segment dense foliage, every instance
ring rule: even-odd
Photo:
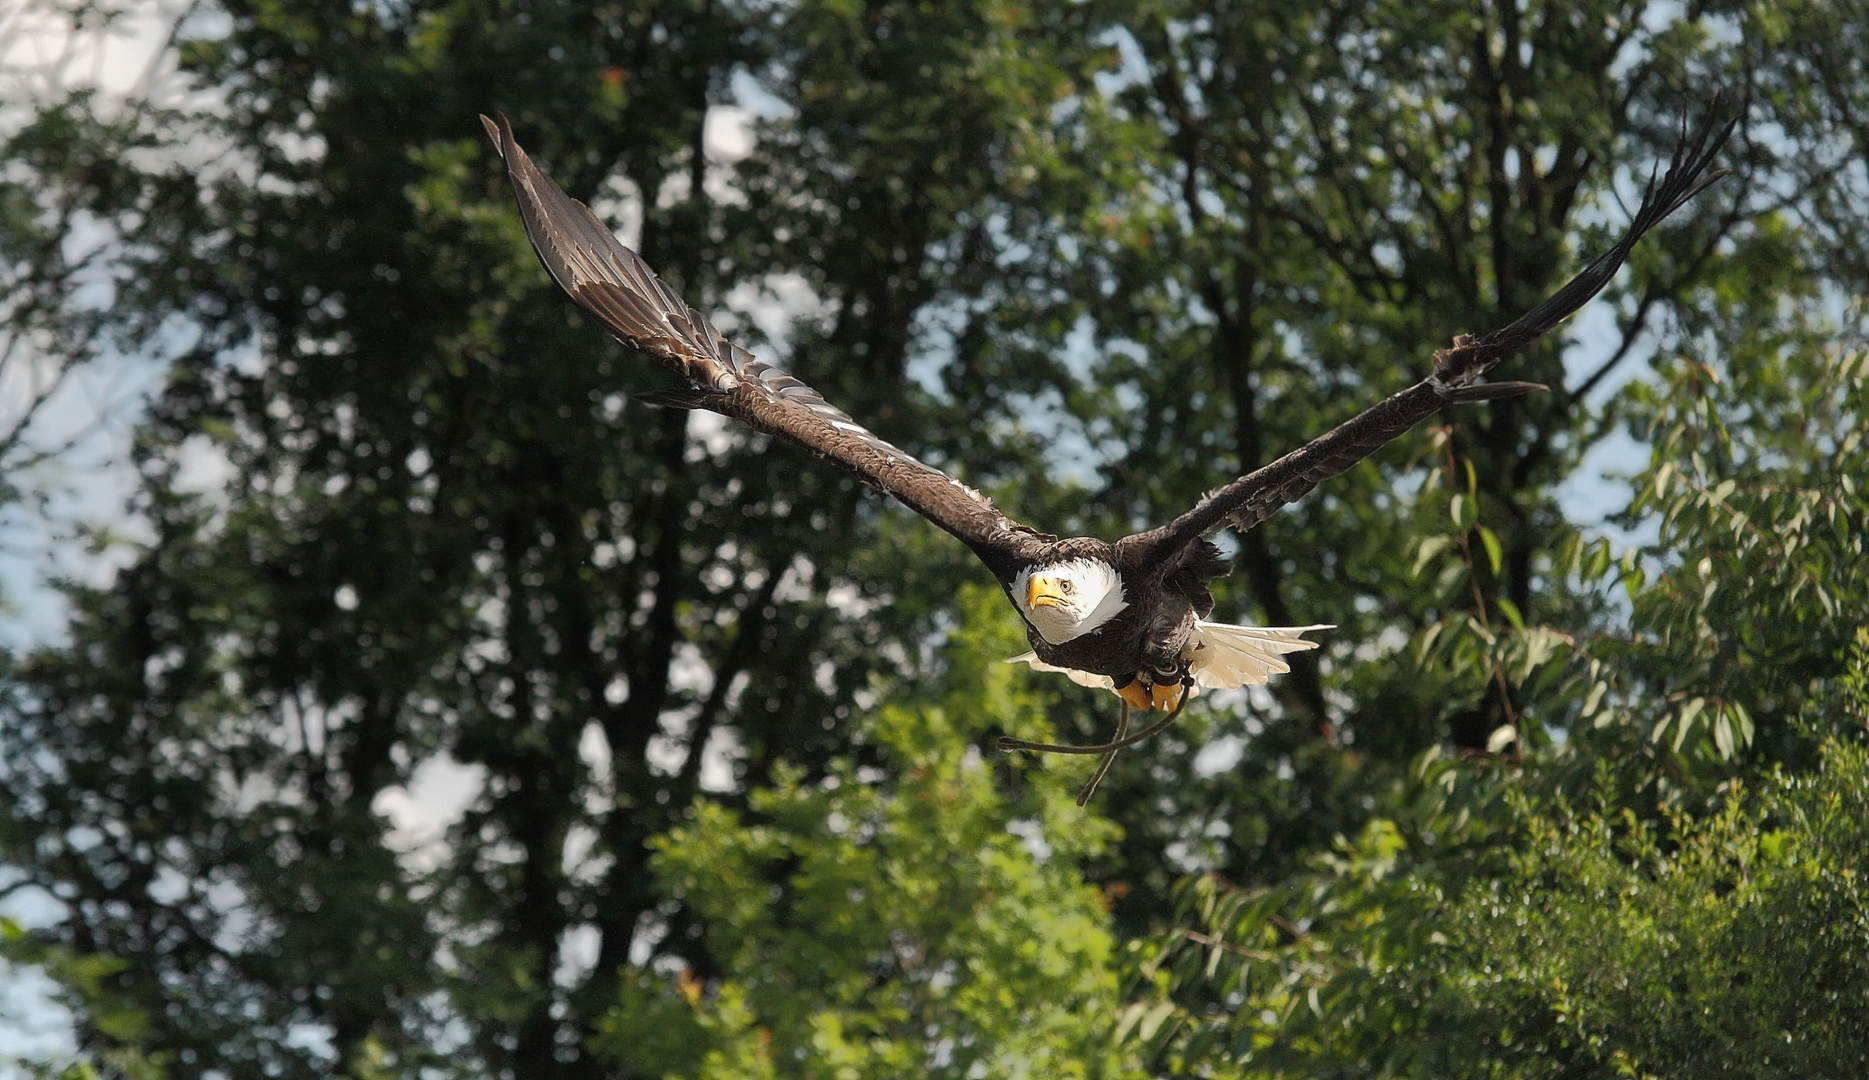
[[[1869,594],[1869,364],[1863,351],[1869,19],[1848,0],[1812,4],[1000,2],[414,0],[404,3],[218,0],[178,15],[167,66],[126,94],[75,86],[9,52],[0,202],[5,363],[65,372],[115,348],[160,359],[169,375],[135,432],[134,528],[86,534],[125,566],[106,587],[70,587],[69,640],[6,659],[0,684],[0,887],[57,909],[43,925],[0,924],[0,958],[50,975],[73,1017],[77,1056],[29,1069],[126,1076],[1847,1075],[1869,1066],[1869,926],[1863,905]],[[999,662],[1022,648],[1017,623],[960,545],[802,452],[632,399],[663,377],[580,319],[538,270],[475,115],[503,110],[540,164],[624,231],[680,291],[889,439],[959,474],[1040,529],[1111,534],[1158,521],[1425,372],[1433,348],[1512,318],[1612,240],[1650,171],[1718,84],[1742,124],[1724,159],[1737,173],[1648,240],[1578,331],[1500,369],[1553,392],[1444,416],[1241,538],[1221,617],[1339,627],[1266,690],[1203,699],[1170,735],[1121,756],[1091,808],[1070,805],[1087,763],[995,755],[994,735],[1097,737],[1111,700]],[[134,0],[31,0],[22,10],[68,43],[109,32]],[[0,502],[37,457],[29,411],[0,436]],[[1626,490],[1587,479],[1619,449],[1635,471]]]

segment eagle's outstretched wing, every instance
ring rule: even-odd
[[[1142,557],[1175,551],[1200,536],[1229,525],[1242,531],[1256,527],[1285,505],[1303,496],[1323,481],[1340,474],[1448,404],[1498,400],[1544,388],[1528,383],[1470,384],[1500,360],[1552,330],[1607,286],[1642,235],[1726,174],[1725,170],[1702,175],[1732,132],[1737,120],[1717,125],[1719,94],[1714,94],[1708,118],[1690,139],[1684,119],[1682,137],[1659,183],[1652,174],[1640,206],[1623,238],[1547,299],[1510,324],[1478,337],[1460,335],[1451,348],[1436,351],[1433,375],[1371,407],[1304,446],[1214,492],[1169,524],[1125,539],[1122,546]]]
[[[1000,513],[985,496],[873,434],[797,379],[766,364],[724,338],[650,269],[637,253],[624,246],[586,206],[568,196],[535,166],[516,142],[504,115],[497,122],[481,117],[507,168],[527,232],[544,266],[561,288],[583,309],[627,345],[657,357],[686,382],[684,388],[645,397],[662,404],[716,411],[824,456],[928,518],[967,544],[995,573],[1007,578],[1043,538]]]

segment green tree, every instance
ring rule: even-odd
[[[1869,499],[1856,479],[1869,464],[1869,353],[1769,348],[1734,350],[1723,380],[1699,366],[1681,368],[1666,394],[1631,387],[1626,412],[1654,433],[1652,467],[1637,479],[1629,518],[1661,519],[1656,541],[1614,562],[1601,546],[1580,545],[1598,586],[1627,592],[1629,628],[1552,651],[1544,680],[1507,665],[1533,716],[1564,717],[1569,740],[1475,768],[1432,748],[1418,758],[1394,808],[1284,882],[1246,889],[1210,875],[1183,882],[1180,928],[1139,955],[1129,1016],[1156,1018],[1143,1037],[1152,1061],[1240,1076],[1713,1076],[1852,1075],[1869,1063],[1869,935],[1861,889],[1869,861],[1859,825],[1869,787],[1869,597]],[[1432,630],[1421,644],[1436,666],[1485,673],[1499,657],[1480,648],[1447,647]],[[1733,422],[1760,413],[1781,418],[1770,425]]]
[[[1681,1073],[1699,1047],[1659,1042],[1694,1003],[1743,1020],[1752,991],[1720,996],[1722,942],[1750,949],[1732,981],[1782,988],[1799,970],[1769,953],[1799,928],[1841,932],[1850,849],[1820,847],[1856,778],[1845,656],[1863,600],[1859,364],[1863,259],[1861,14],[1848,3],[1799,5],[1090,3],[435,0],[370,5],[224,0],[178,25],[176,83],[121,106],[84,92],[35,100],[0,173],[9,340],[75,364],[104,339],[169,359],[169,379],[136,434],[141,541],[109,587],[73,590],[70,643],[19,660],[0,699],[0,863],[63,904],[62,918],[3,946],[61,980],[93,1067],[196,1075],[609,1075],[949,1071],[1021,1061],[1035,1072],[1375,1070],[1402,1036],[1459,1015],[1564,1042],[1569,1062]],[[991,665],[1017,625],[960,582],[979,573],[959,546],[804,454],[631,399],[658,377],[576,317],[537,269],[474,116],[502,109],[557,180],[621,225],[681,292],[895,442],[955,471],[1040,529],[1113,533],[1154,521],[1421,374],[1434,347],[1515,316],[1618,232],[1634,192],[1717,82],[1742,120],[1731,180],[1646,243],[1606,299],[1611,344],[1534,349],[1510,369],[1553,393],[1444,417],[1238,542],[1221,616],[1340,624],[1327,648],[1261,693],[1199,702],[1170,735],[1122,756],[1089,812],[1061,807],[1085,763],[968,756],[995,733],[1101,735],[1108,699]],[[1671,932],[1702,983],[1629,982],[1652,1025],[1554,1020],[1552,978],[1582,985],[1591,888],[1630,898],[1623,967]],[[1621,523],[1643,540],[1625,553],[1566,516],[1559,486],[1625,433],[1656,455]],[[452,774],[471,798],[437,843],[410,851],[386,810],[406,788]],[[1392,1068],[1531,1069],[1492,1030]],[[105,234],[111,302],[86,308],[71,236]],[[1773,870],[1714,904],[1694,891],[1739,854]],[[1492,905],[1521,913],[1551,954],[1501,967],[1530,938],[1480,919]],[[708,126],[744,120],[753,143],[743,161],[710,160]],[[815,303],[769,342],[760,318],[802,283]],[[1661,379],[1595,406],[1649,352]],[[92,21],[115,5],[41,0],[33,11]],[[1814,1034],[1809,1063],[1851,1060]],[[1487,999],[1487,966],[1519,981]],[[1747,847],[1752,822],[1790,839]]]
[[[132,1040],[189,1076],[221,1070],[319,1076],[334,1070],[589,1075],[608,1068],[586,1050],[643,949],[713,978],[696,915],[648,873],[653,839],[686,820],[703,786],[709,741],[730,751],[729,805],[778,775],[817,778],[847,749],[857,698],[894,657],[916,657],[948,591],[930,576],[863,617],[845,591],[935,544],[908,538],[845,477],[731,434],[718,444],[689,436],[687,417],[628,400],[655,383],[565,312],[529,254],[473,114],[502,108],[571,191],[641,208],[642,250],[688,293],[716,300],[796,274],[827,300],[828,327],[798,332],[800,371],[856,398],[900,403],[877,427],[912,448],[940,427],[905,384],[920,313],[985,276],[992,254],[957,242],[962,221],[988,220],[999,181],[1023,150],[1004,117],[1069,85],[1037,25],[1002,25],[997,9],[684,3],[587,5],[450,2],[377,7],[235,2],[177,32],[182,84],[213,99],[167,108],[141,101],[107,122],[84,97],[48,102],[7,153],[41,189],[115,230],[123,270],[109,318],[125,339],[155,348],[176,318],[192,332],[136,445],[147,480],[134,507],[156,536],[110,589],[73,591],[72,646],[27,660],[6,728],[6,861],[68,904],[47,942],[123,961],[103,982],[145,1016],[134,1038],[80,1009],[82,1044],[101,1053]],[[725,206],[712,198],[729,170],[707,159],[708,114],[747,76],[765,76],[796,112]],[[383,799],[436,761],[464,769],[479,791],[430,866],[393,844]],[[188,489],[179,462],[201,451],[226,459],[230,478],[210,493]],[[841,42],[853,55],[820,71],[797,61]]]
[[[1109,1023],[1118,1006],[1113,944],[1099,891],[1081,882],[1077,863],[1104,843],[1110,829],[1083,820],[1069,792],[1059,786],[1012,783],[977,749],[987,731],[1020,722],[1037,703],[1022,674],[999,662],[1022,641],[1013,628],[985,617],[1003,603],[996,589],[965,588],[957,610],[974,617],[943,645],[943,675],[926,687],[899,686],[852,731],[853,750],[810,781],[790,767],[741,812],[705,800],[690,822],[656,839],[653,867],[667,894],[697,911],[722,977],[705,986],[686,971],[675,981],[642,971],[606,1024],[604,1049],[644,1075],[717,1076],[824,1074],[860,1077],[1005,1075],[1058,1076],[1113,1075],[1118,1065]],[[883,778],[865,777],[858,753],[880,761]]]
[[[1093,317],[1113,356],[1098,380],[1141,406],[1112,411],[1107,493],[1120,519],[1160,520],[1221,479],[1297,446],[1361,404],[1403,386],[1453,334],[1503,324],[1558,284],[1581,257],[1608,246],[1630,187],[1677,139],[1683,88],[1738,60],[1708,36],[1725,15],[1583,5],[1345,4],[1303,9],[1192,2],[1133,6],[1136,75],[1112,103],[1149,136],[1121,160],[1137,175],[1113,190],[1112,226],[1085,261],[1086,284],[1109,295]],[[1640,251],[1629,274],[1598,303],[1616,315],[1616,344],[1567,378],[1559,339],[1512,360],[1511,375],[1560,387],[1551,394],[1448,415],[1440,442],[1406,441],[1239,540],[1238,570],[1220,610],[1279,625],[1330,615],[1336,644],[1273,684],[1274,708],[1249,711],[1244,757],[1227,775],[1189,784],[1197,742],[1188,741],[1158,782],[1117,780],[1113,812],[1130,825],[1119,863],[1145,866],[1176,837],[1218,834],[1207,861],[1237,880],[1276,880],[1339,833],[1355,834],[1373,808],[1362,796],[1400,778],[1413,756],[1447,738],[1475,750],[1521,712],[1508,679],[1422,680],[1409,663],[1379,662],[1427,627],[1449,621],[1578,627],[1602,612],[1601,598],[1577,592],[1555,562],[1573,532],[1558,503],[1557,486],[1607,434],[1584,397],[1655,334],[1664,353],[1682,341],[1679,311],[1718,281],[1736,280],[1761,241],[1750,224],[1753,182],[1742,175]],[[1448,503],[1409,496],[1444,470],[1458,475],[1456,551],[1482,553],[1447,589],[1410,585],[1423,540],[1444,535]],[[1134,891],[1124,916],[1140,927],[1163,896],[1156,887]],[[1742,137],[1729,154],[1740,165],[1762,153]]]

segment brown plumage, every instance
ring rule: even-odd
[[[1289,454],[1220,488],[1168,524],[1109,543],[1092,537],[1054,538],[1011,520],[981,494],[866,430],[807,386],[724,339],[583,205],[559,190],[520,149],[505,118],[481,119],[507,167],[529,236],[547,270],[573,300],[627,345],[656,357],[684,380],[685,388],[652,396],[660,404],[712,410],[827,457],[958,537],[992,571],[1027,624],[1034,666],[1064,671],[1086,685],[1109,685],[1134,707],[1167,706],[1162,690],[1257,682],[1286,667],[1278,655],[1314,645],[1296,637],[1301,630],[1215,626],[1204,621],[1214,605],[1206,584],[1229,570],[1205,535],[1226,527],[1251,529],[1322,482],[1344,471],[1447,405],[1498,400],[1544,388],[1524,383],[1477,384],[1473,381],[1506,356],[1550,331],[1605,287],[1641,236],[1725,173],[1702,175],[1734,126],[1706,126],[1682,143],[1659,183],[1652,175],[1642,203],[1622,240],[1545,301],[1509,325],[1477,337],[1462,336],[1435,355],[1433,373]]]

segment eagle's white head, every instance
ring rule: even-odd
[[[1120,578],[1114,568],[1107,563],[1090,559],[1075,559],[1031,567],[1021,571],[1011,586],[1012,598],[1024,617],[1046,641],[1054,645],[1062,644],[1096,629],[1127,607]]]

